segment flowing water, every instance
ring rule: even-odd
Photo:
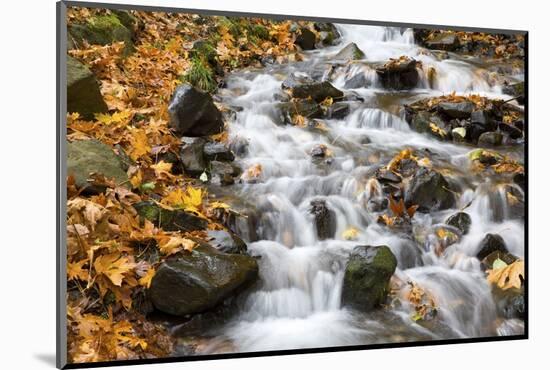
[[[445,59],[414,44],[412,30],[368,26],[338,25],[342,38],[337,46],[306,53],[305,61],[237,72],[227,78],[227,86],[218,93],[224,104],[242,108],[228,125],[231,142],[247,142],[246,150],[236,158],[242,169],[259,164],[262,169],[259,182],[233,185],[229,190],[256,207],[260,215],[255,232],[257,239],[248,242],[250,254],[259,257],[261,283],[240,302],[238,313],[229,324],[216,329],[215,337],[202,353],[224,352],[223,343],[231,343],[231,350],[240,352],[318,347],[516,334],[523,332],[523,322],[516,320],[499,320],[490,288],[475,256],[480,240],[489,232],[501,234],[511,253],[523,258],[523,219],[514,217],[508,204],[504,185],[469,174],[467,154],[473,147],[439,141],[411,130],[400,114],[399,106],[429,96],[437,96],[454,91],[458,94],[474,93],[492,97],[507,98],[481,61],[451,54]],[[426,236],[423,244],[416,242],[411,235],[395,233],[375,222],[379,213],[367,211],[368,201],[381,196],[380,184],[368,178],[369,169],[385,163],[404,148],[430,151],[434,166],[446,170],[446,175],[460,186],[462,190],[455,209],[414,215],[413,234]],[[385,309],[366,314],[343,308],[340,302],[345,264],[350,252],[357,245],[388,245],[397,257],[398,267],[394,277],[401,281],[414,281],[433,296],[438,310],[437,319],[430,325],[422,325],[412,319],[413,309],[406,300]],[[348,95],[353,93],[361,98],[352,104],[351,112],[343,120],[325,120],[328,130],[318,131],[282,124],[277,113],[282,81],[293,72],[304,72],[330,81]],[[407,55],[422,62],[421,78],[416,89],[406,92],[389,92],[378,85],[372,64]],[[435,253],[433,229],[450,215],[471,203],[466,210],[472,218],[471,231],[442,254]],[[324,200],[337,217],[335,239],[318,240],[310,209],[311,200]],[[331,69],[333,55],[349,42],[356,42],[367,58],[359,63]],[[309,151],[318,144],[325,144],[333,154],[331,164],[313,163]],[[345,80],[361,72],[371,84],[368,88],[344,89]],[[359,229],[358,240],[345,241],[341,234],[350,227]],[[506,153],[522,159],[522,149],[515,148]],[[428,69],[435,68],[436,78],[429,82]]]

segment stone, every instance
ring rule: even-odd
[[[313,216],[318,238],[321,240],[332,238],[334,237],[336,230],[336,218],[334,211],[330,210],[327,206],[325,200],[312,200],[310,203],[311,207],[309,211]]]
[[[331,83],[327,81],[321,82],[314,82],[301,84],[296,86],[292,88],[292,95],[294,98],[303,99],[310,97],[314,100],[319,103],[328,98],[339,99],[343,97],[344,95],[342,91],[334,87]]]
[[[429,40],[424,40],[424,45],[426,48],[439,50],[452,51],[457,50],[460,46],[460,42],[454,32],[448,33],[442,33],[436,34],[434,38]]]
[[[133,39],[133,32],[124,25],[116,14],[106,14],[91,17],[84,23],[78,23],[69,25],[68,32],[71,42],[77,46],[81,46],[85,41],[92,45],[108,45],[117,42],[124,42],[124,52],[127,56],[134,50]]]
[[[335,60],[341,60],[345,61],[356,60],[364,59],[365,55],[356,44],[352,42],[348,44],[336,54],[333,58]]]
[[[186,83],[183,83],[178,86],[174,92],[168,107],[168,111],[170,115],[170,127],[180,136],[184,136],[197,137],[217,134],[222,132],[224,128],[224,124],[221,113],[214,103],[211,97],[208,93],[201,91]]]
[[[179,209],[171,210],[164,209],[160,207],[153,201],[143,201],[133,204],[133,206],[141,217],[150,221],[154,224],[159,226],[166,231],[182,231],[186,232],[190,231],[203,230],[208,227],[208,221],[195,215]]]
[[[403,90],[415,88],[419,80],[419,76],[417,68],[417,61],[407,57],[402,60],[400,59],[391,61],[375,69],[380,82],[387,89]]]
[[[437,110],[451,118],[465,119],[470,117],[475,108],[474,103],[467,101],[463,102],[441,102],[437,104]]]
[[[476,256],[480,261],[492,253],[496,251],[503,253],[509,253],[503,238],[500,235],[488,233],[480,243],[478,252]]]
[[[445,223],[452,226],[457,228],[458,229],[462,232],[462,235],[466,235],[469,231],[472,222],[471,218],[467,213],[463,212],[458,212],[448,217],[445,221]]]
[[[92,174],[97,174],[114,181],[116,185],[128,186],[128,178],[124,168],[125,166],[121,158],[116,155],[110,146],[96,140],[82,140],[71,142],[67,144],[67,174],[74,178],[76,187],[83,190],[86,193],[97,194],[105,191],[106,186],[93,184],[88,181]]]
[[[77,112],[83,118],[87,120],[93,119],[96,113],[106,113],[108,108],[100,91],[100,86],[98,81],[89,68],[76,59],[67,55],[67,113]]]
[[[310,30],[306,28],[301,28],[295,40],[295,44],[299,46],[302,50],[311,50],[315,49],[316,37],[315,33],[314,33]]]
[[[357,246],[353,250],[346,265],[342,291],[342,304],[361,311],[369,311],[381,305],[386,299],[389,289],[389,282],[397,266],[397,262],[396,258],[388,246]]]
[[[407,189],[405,196],[405,202],[408,206],[413,205],[418,205],[418,212],[428,212],[446,209],[453,207],[455,203],[454,195],[451,191],[450,186],[445,177],[438,172],[424,167],[422,167],[412,178]]]
[[[207,235],[209,240],[208,243],[221,252],[231,254],[240,254],[247,255],[247,245],[240,237],[235,234],[225,230],[208,230]]]
[[[235,156],[228,146],[223,143],[217,142],[211,141],[213,142],[207,142],[204,147],[204,157],[209,161],[233,161],[235,158]]]
[[[503,139],[503,135],[499,132],[495,131],[490,131],[492,132],[485,132],[480,135],[478,139],[478,145],[480,146],[487,147],[498,146],[502,144]]]
[[[169,314],[179,316],[200,313],[214,308],[222,303],[226,299],[235,295],[258,279],[258,264],[254,258],[243,255],[222,253],[211,246],[202,244],[198,246],[190,253],[185,253],[175,258],[171,258],[164,261],[157,270],[152,280],[148,294],[156,309]]]
[[[207,163],[204,154],[204,149],[206,142],[205,138],[195,137],[182,137],[181,140],[182,144],[180,148],[180,160],[186,173],[192,176],[199,176],[203,173],[207,166]]]

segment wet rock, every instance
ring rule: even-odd
[[[405,201],[408,206],[413,205],[419,205],[418,211],[423,212],[427,212],[446,209],[453,207],[455,203],[455,199],[453,194],[450,189],[450,186],[445,177],[438,172],[424,167],[422,167],[412,178],[407,189],[405,197]]]
[[[415,174],[419,168],[417,161],[409,158],[406,158],[401,160],[397,168],[397,172],[403,177],[409,177]]]
[[[349,103],[345,102],[335,102],[327,109],[326,118],[329,119],[344,119],[350,112],[350,107]]]
[[[79,113],[82,118],[87,119],[93,119],[95,113],[106,113],[108,108],[100,91],[99,82],[91,71],[84,64],[69,56],[67,58],[67,111],[70,113],[75,112]]]
[[[521,187],[522,190],[525,191],[525,175],[522,173],[516,173],[513,178],[513,182]]]
[[[465,127],[457,127],[453,129],[452,129],[451,133],[453,140],[458,142],[462,142],[466,141],[467,135],[467,128]]]
[[[231,254],[240,254],[247,255],[247,245],[241,238],[234,234],[228,231],[224,230],[210,230],[206,233],[209,239],[209,244],[211,245],[221,252]]]
[[[485,147],[498,146],[502,144],[503,136],[500,132],[494,131],[490,131],[492,132],[485,132],[480,135],[478,139],[478,145],[481,146]]]
[[[217,161],[213,161],[209,163],[210,183],[218,185],[231,185],[235,183],[235,179],[239,177],[242,172],[240,168],[232,164],[224,162]]]
[[[368,87],[370,84],[365,75],[365,73],[361,72],[360,72],[345,81],[344,86],[347,89],[354,89]]]
[[[497,128],[502,132],[506,133],[510,138],[515,139],[521,139],[523,136],[523,131],[513,125],[504,123],[500,123]]]
[[[120,157],[115,154],[111,147],[96,140],[83,140],[67,143],[67,174],[74,178],[76,187],[83,190],[86,193],[97,194],[105,191],[106,185],[93,184],[87,180],[94,174],[101,175],[110,180],[114,180],[115,184],[126,186],[128,185],[128,178],[124,168],[125,166]]]
[[[204,148],[206,143],[205,139],[198,137],[182,137],[181,140],[182,144],[180,150],[180,159],[186,173],[192,176],[200,176],[207,166],[207,163],[204,154]]]
[[[485,257],[481,262],[481,266],[482,272],[493,268],[493,263],[494,265],[495,260],[499,259],[507,264],[511,264],[519,258],[509,253],[496,250]]]
[[[375,175],[377,179],[380,183],[400,183],[402,180],[401,176],[400,176],[394,172],[389,170],[385,168],[380,168],[376,171]]]
[[[283,102],[278,104],[278,110],[279,116],[275,117],[282,123],[287,124],[292,124],[292,117],[297,114],[309,119],[316,118],[320,118],[323,116],[323,112],[321,108],[318,104],[313,101],[304,99],[293,102]]]
[[[311,149],[310,154],[313,158],[325,158],[328,154],[329,150],[327,146],[323,144],[320,144],[315,146]]]
[[[81,46],[86,42],[92,45],[107,45],[116,42],[124,42],[126,55],[132,52],[134,48],[132,40],[133,36],[132,30],[128,29],[115,14],[107,14],[94,16],[90,18],[84,23],[78,23],[69,25],[68,32],[71,43],[76,46]]]
[[[310,30],[306,28],[301,28],[295,40],[295,44],[299,46],[302,50],[311,50],[315,49],[316,37],[315,33]]]
[[[348,61],[353,60],[358,60],[363,59],[365,58],[365,54],[359,48],[355,43],[349,43],[334,56],[333,59],[338,60]]]
[[[441,102],[437,104],[437,110],[451,118],[465,119],[470,117],[475,108],[474,104],[468,101],[463,102]]]
[[[449,33],[441,33],[437,34],[434,38],[424,40],[423,44],[426,48],[438,50],[453,51],[459,48],[460,44],[459,40],[454,32]]]
[[[420,133],[422,133],[430,131],[430,124],[432,121],[432,114],[428,112],[424,111],[421,111],[416,114],[413,117],[411,121],[411,128]]]
[[[282,82],[281,87],[284,89],[292,89],[301,85],[306,84],[311,84],[315,82],[315,80],[307,74],[302,72],[293,72]]]
[[[501,292],[496,300],[497,310],[500,316],[509,319],[515,318],[524,319],[525,317],[525,301],[523,292],[520,293],[512,291],[507,291],[505,292]]]
[[[310,202],[311,207],[309,211],[313,216],[318,238],[321,240],[333,238],[336,231],[336,217],[334,212],[328,208],[324,200],[314,200]]]
[[[299,85],[292,88],[292,95],[294,98],[305,99],[310,97],[318,103],[324,100],[329,97],[335,99],[339,99],[343,97],[343,92],[334,87],[331,83],[327,81],[317,82],[306,83]]]
[[[417,61],[411,58],[401,58],[398,60],[394,60],[387,63],[380,67],[376,68],[376,72],[380,82],[385,88],[399,90],[412,89],[417,85],[419,78],[417,67]]]
[[[389,203],[388,199],[384,197],[376,197],[378,198],[371,199],[368,201],[367,206],[367,210],[370,212],[379,212],[383,211],[388,208]]]
[[[476,256],[479,260],[483,260],[487,256],[496,251],[503,253],[509,253],[505,243],[503,239],[500,235],[488,233],[481,242],[479,247],[479,251]]]
[[[203,230],[207,228],[208,224],[207,220],[196,216],[183,210],[169,210],[161,208],[153,201],[144,201],[133,204],[133,206],[141,217],[150,221],[156,225],[160,225],[160,227],[166,231],[188,231]]]
[[[168,259],[161,264],[151,282],[151,286],[148,292],[152,302],[157,309],[168,314],[180,316],[198,313],[214,308],[228,298],[235,295],[241,290],[253,283],[258,278],[258,266],[256,260],[249,256],[234,254],[225,254],[208,245],[200,245],[190,253],[186,253],[176,258]]]
[[[389,247],[385,246],[357,246],[353,250],[347,263],[345,271],[342,294],[342,304],[363,311],[369,311],[375,308],[384,302],[389,290],[389,281],[397,266],[397,262],[396,258]]]
[[[472,124],[476,124],[480,125],[484,127],[488,130],[494,129],[495,125],[493,120],[488,112],[483,110],[475,110],[470,114],[471,122]]]
[[[516,83],[510,83],[512,84],[507,83],[503,86],[502,90],[503,94],[509,95],[513,97],[516,97],[517,102],[521,105],[524,105],[524,82],[520,82]]]
[[[221,133],[224,128],[224,124],[221,113],[214,103],[210,95],[195,88],[189,84],[183,83],[177,87],[171,99],[168,109],[170,116],[170,126],[178,135],[194,137],[211,135]]]
[[[468,233],[471,225],[471,218],[467,213],[463,212],[459,212],[452,215],[445,220],[445,223],[449,225],[453,226],[459,229],[462,233],[464,235]]]
[[[223,143],[217,142],[207,142],[204,147],[204,155],[207,160],[212,161],[216,160],[217,161],[233,161],[235,158],[235,156],[228,146]]]
[[[328,46],[336,44],[337,40],[340,39],[340,35],[335,25],[331,23],[316,22],[314,25],[315,30],[319,32],[320,40],[323,46]]]

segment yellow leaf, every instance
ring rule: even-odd
[[[205,192],[200,188],[195,188],[188,186],[185,192],[181,188],[177,188],[169,193],[162,199],[161,204],[167,205],[176,208],[181,208],[186,210],[192,212],[200,213],[200,208],[202,205],[204,195],[205,197]]]
[[[158,245],[160,250],[162,254],[167,255],[171,255],[176,253],[182,250],[192,251],[195,246],[195,242],[191,240],[178,236],[172,236],[167,238],[165,237],[159,240],[159,244]]]
[[[68,280],[72,280],[77,279],[84,281],[87,281],[89,276],[88,271],[87,269],[83,269],[83,265],[87,263],[88,261],[89,260],[85,259],[78,262],[73,263],[69,262],[67,264],[67,270]]]
[[[154,268],[152,267],[151,267],[144,276],[139,279],[139,284],[144,287],[149,288],[151,284],[152,279],[154,276],[156,272]]]
[[[215,201],[209,203],[210,208],[217,209],[229,209],[230,207],[229,205],[223,202]]]
[[[358,236],[359,231],[354,227],[350,227],[344,231],[342,235],[343,239],[348,240],[356,240]]]
[[[171,176],[172,163],[168,163],[161,160],[161,161],[156,164],[150,166],[150,168],[154,169],[157,176],[160,176],[164,174]]]
[[[151,150],[148,140],[147,133],[142,129],[135,129],[135,128],[130,131],[129,139],[131,146],[130,145],[129,155],[134,161],[145,155],[149,154]]]
[[[120,253],[110,253],[112,254],[102,255],[97,257],[94,263],[94,268],[97,274],[106,276],[114,285],[120,287],[125,276],[130,271],[135,267],[135,263],[131,261],[129,257],[121,256]]]
[[[108,125],[115,123],[115,124],[122,123],[127,123],[132,115],[133,114],[129,111],[123,111],[119,112],[115,112],[113,115],[100,113],[95,115],[95,119],[99,122]]]
[[[507,266],[497,269],[489,270],[487,278],[488,282],[497,285],[500,289],[505,290],[512,288],[521,288],[524,277],[524,260],[518,260]]]

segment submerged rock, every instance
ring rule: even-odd
[[[469,231],[471,224],[471,218],[467,213],[463,212],[459,212],[452,215],[445,220],[446,225],[447,224],[455,227],[461,231],[463,235],[467,234]]]
[[[405,195],[405,201],[407,205],[418,205],[418,211],[423,212],[427,212],[447,209],[453,207],[455,203],[455,199],[453,194],[450,189],[450,186],[445,177],[438,172],[422,166],[411,180]]]
[[[389,247],[385,246],[357,246],[353,250],[346,266],[343,285],[342,296],[342,304],[363,311],[369,311],[375,308],[384,302],[389,290],[388,286],[391,277],[395,271],[397,264],[396,258]]]
[[[133,204],[133,206],[139,215],[144,218],[159,226],[166,231],[189,231],[202,230],[206,229],[208,225],[208,221],[183,210],[169,210],[161,208],[154,201],[143,201]]]
[[[179,136],[189,136],[193,137],[213,135],[222,132],[224,128],[224,124],[221,113],[214,103],[210,95],[195,88],[189,84],[183,83],[176,88],[171,99],[168,109],[170,116],[170,126]]]
[[[334,211],[330,210],[327,206],[325,200],[314,200],[309,204],[311,205],[310,212],[313,216],[318,238],[321,240],[332,238],[334,237],[336,230],[336,220]]]
[[[358,60],[366,58],[364,52],[353,42],[348,44],[336,54],[333,58],[333,59],[338,60],[342,60],[346,61],[353,60]]]
[[[121,158],[115,154],[111,147],[97,140],[83,140],[67,143],[67,175],[74,177],[76,187],[87,193],[92,193],[96,194],[105,191],[106,186],[93,184],[88,181],[92,174],[103,175],[106,179],[113,180],[118,185],[127,185],[128,179],[126,172],[124,170],[125,165]]]
[[[190,253],[186,253],[176,258],[168,259],[161,264],[151,282],[151,286],[148,293],[155,307],[159,310],[168,314],[180,316],[198,313],[214,308],[229,297],[234,295],[255,281],[258,276],[258,266],[256,260],[249,256],[234,254],[225,254],[208,245],[202,244],[196,248]]]
[[[509,253],[503,238],[500,235],[488,233],[481,242],[479,247],[479,251],[476,256],[479,260],[483,260],[484,258],[488,256],[492,253],[497,251],[503,253]]]
[[[94,114],[99,113],[106,113],[108,108],[100,91],[99,82],[91,71],[83,64],[74,58],[67,56],[67,112],[71,113],[75,112],[79,113],[82,118],[90,120],[94,118]]]

